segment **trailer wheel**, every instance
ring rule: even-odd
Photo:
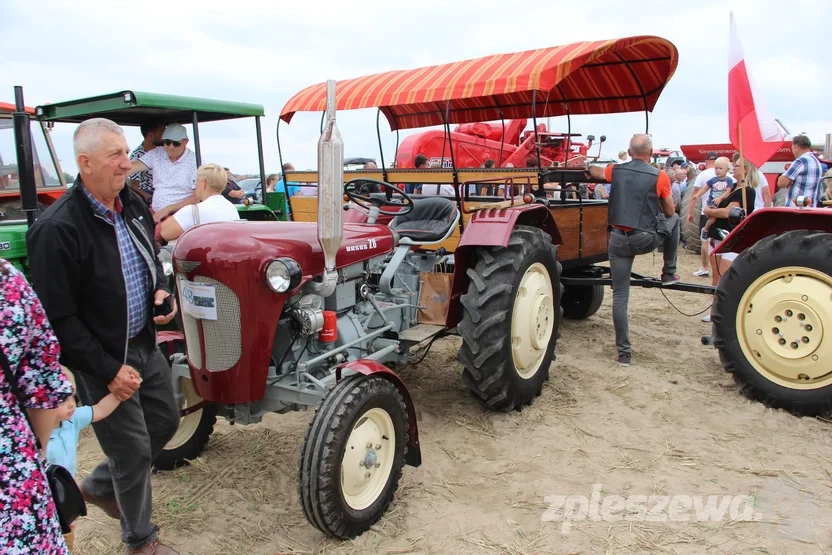
[[[772,408],[783,408],[796,415],[824,415],[832,412],[832,277],[832,234],[806,230],[799,230],[765,238],[738,256],[719,283],[712,313],[714,342],[725,370],[731,373],[746,395]]]
[[[341,539],[351,539],[363,533],[381,518],[391,503],[403,471],[408,439],[408,411],[401,393],[393,383],[380,376],[355,375],[343,379],[323,398],[306,432],[301,450],[298,491],[303,511],[309,523],[328,536]]]
[[[696,190],[692,185],[689,185],[683,194],[679,209],[679,213],[682,225],[681,230],[682,236],[688,249],[698,254],[701,253],[701,230],[700,226],[701,212],[701,199],[697,200],[696,204],[693,208],[693,221],[689,222],[687,216],[692,197]]]
[[[588,318],[595,314],[600,308],[603,302],[605,292],[603,286],[599,285],[589,285],[587,286],[573,286],[565,287],[561,303],[563,310],[563,317],[575,320],[583,320]]]
[[[206,403],[201,409],[186,415],[180,419],[180,424],[171,440],[163,447],[154,463],[154,467],[159,470],[171,470],[187,464],[187,461],[195,459],[202,454],[213,432],[216,423],[217,407],[211,403]],[[202,401],[195,391],[191,379],[185,378],[177,378],[178,383],[174,383],[174,391],[181,393],[180,410],[195,406]],[[174,341],[174,353],[170,353],[167,343],[160,344],[160,349],[169,361],[172,354],[185,352],[184,341]]]
[[[512,233],[507,247],[477,248],[475,267],[467,270],[470,281],[468,292],[461,297],[463,316],[458,328],[463,341],[458,357],[464,369],[463,378],[466,385],[486,407],[496,410],[520,409],[541,394],[543,383],[548,380],[550,364],[553,360],[560,320],[561,268],[557,260],[557,248],[551,242],[551,237],[539,228],[518,225]]]

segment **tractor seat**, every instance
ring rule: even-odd
[[[451,199],[439,197],[414,200],[414,207],[409,213],[397,216],[390,222],[389,227],[394,230],[402,237],[407,237],[415,243],[428,243],[441,240],[449,231],[451,227],[455,224],[458,212],[456,205]]]

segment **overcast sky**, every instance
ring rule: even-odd
[[[816,144],[832,129],[832,72],[821,64],[829,55],[828,21],[832,20],[832,2],[821,0],[654,1],[639,4],[639,11],[625,11],[623,1],[549,2],[518,0],[496,3],[462,0],[316,2],[248,0],[176,0],[158,8],[150,4],[112,0],[0,0],[3,6],[0,22],[0,100],[13,101],[13,85],[22,85],[28,106],[128,89],[258,103],[265,107],[264,142],[267,173],[280,171],[275,134],[278,113],[291,96],[310,84],[397,69],[407,69],[489,55],[591,40],[646,34],[668,38],[679,48],[679,66],[649,119],[655,147],[677,148],[684,143],[727,142],[727,81],[729,11],[733,9],[749,68],[772,112],[793,133],[805,131]],[[218,162],[241,174],[258,170],[253,119],[200,126],[203,161]],[[281,128],[282,157],[300,169],[315,168],[320,114],[300,114]],[[625,147],[631,134],[644,130],[644,114],[573,117],[573,132],[606,136],[605,158]],[[346,156],[379,157],[374,109],[338,113]],[[53,137],[65,170],[74,173],[70,124],[57,125]],[[382,140],[388,165],[394,155],[395,137],[382,116]],[[137,129],[126,129],[131,148],[141,140]],[[552,118],[552,129],[566,131],[566,118]]]

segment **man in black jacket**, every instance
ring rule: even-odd
[[[111,416],[92,425],[106,457],[81,485],[86,500],[121,521],[122,539],[129,553],[165,555],[177,553],[158,541],[158,527],[150,521],[152,506],[150,472],[153,461],[178,428],[179,414],[172,387],[170,368],[156,344],[156,324],[165,324],[173,318],[177,309],[157,255],[153,219],[144,201],[124,183],[131,170],[128,145],[120,127],[110,120],[96,117],[81,124],[74,133],[73,143],[79,174],[72,188],[44,212],[28,232],[27,240],[33,283],[61,345],[61,362],[74,372],[83,404],[94,405],[111,391],[121,402]]]

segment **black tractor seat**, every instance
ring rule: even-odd
[[[390,222],[389,227],[394,230],[402,237],[408,238],[415,243],[428,243],[441,240],[456,222],[458,211],[455,202],[447,198],[434,197],[432,198],[414,199],[413,209],[407,214],[397,216]]]

